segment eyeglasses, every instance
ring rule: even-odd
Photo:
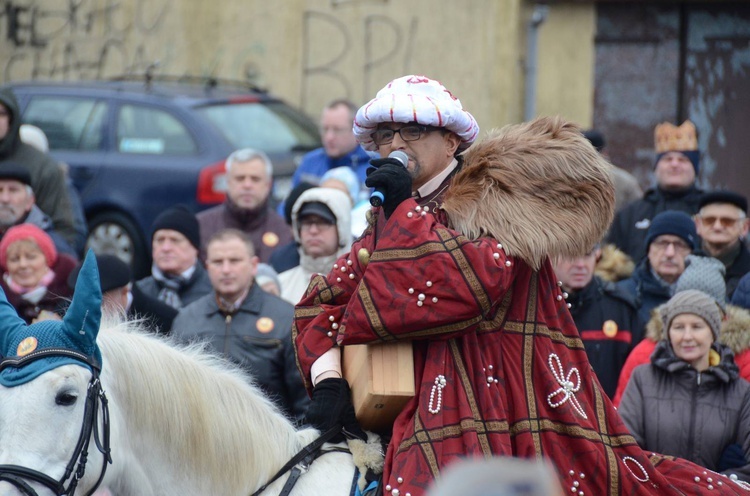
[[[665,251],[671,244],[676,252],[683,253],[687,253],[691,251],[691,247],[686,243],[680,240],[672,240],[660,239],[662,240],[657,240],[651,243],[651,246],[653,246],[660,251]]]
[[[707,217],[699,216],[704,227],[713,227],[717,221],[720,223],[723,228],[730,228],[736,225],[740,221],[745,219],[743,217],[737,218],[724,217],[708,216]]]
[[[319,230],[323,231],[333,227],[334,223],[321,219],[305,219],[300,221],[300,229],[308,231],[315,226]]]
[[[438,129],[430,126],[414,124],[405,126],[399,129],[394,129],[382,128],[375,131],[371,136],[375,144],[379,146],[390,144],[393,140],[396,134],[399,134],[403,141],[416,141],[424,134]]]

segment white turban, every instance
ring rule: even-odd
[[[359,109],[354,120],[353,131],[357,140],[366,150],[375,151],[377,147],[371,137],[380,122],[397,122],[401,123],[416,122],[420,124],[447,129],[460,137],[459,151],[468,148],[478,136],[479,128],[473,116],[463,108],[459,100],[439,82],[423,76],[409,75],[393,80],[377,93],[376,97]]]

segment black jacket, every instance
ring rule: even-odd
[[[727,293],[727,299],[730,301],[740,281],[744,275],[750,272],[750,252],[744,242],[741,241],[739,254],[732,264],[727,269],[725,277]]]
[[[644,259],[636,268],[630,278],[620,281],[616,283],[619,289],[623,290],[635,303],[638,310],[639,325],[644,328],[646,324],[651,318],[651,310],[662,304],[667,302],[672,296],[670,286],[666,285],[656,278],[651,271],[650,265],[648,259]]]
[[[643,337],[642,327],[639,323],[635,303],[631,297],[613,283],[604,281],[595,276],[585,288],[569,296],[568,301],[571,305],[570,310],[582,339],[590,362],[605,392],[612,398],[615,393],[621,369],[630,351]]]
[[[642,199],[633,202],[625,207],[616,214],[607,237],[607,241],[614,244],[631,257],[636,264],[642,260],[646,253],[645,241],[648,228],[652,220],[657,214],[667,210],[675,210],[684,212],[691,216],[698,212],[699,202],[704,190],[692,187],[687,190],[679,192],[666,192],[657,188],[648,190]]]

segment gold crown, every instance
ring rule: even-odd
[[[673,151],[689,151],[698,149],[696,129],[694,125],[691,121],[687,120],[679,127],[667,122],[657,125],[654,132],[656,153],[663,153]]]

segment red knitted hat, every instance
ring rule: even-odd
[[[0,266],[3,270],[7,270],[7,252],[10,245],[15,242],[21,240],[30,240],[36,243],[44,255],[48,266],[52,267],[57,260],[57,251],[51,238],[48,234],[38,227],[32,224],[25,223],[9,228],[0,241]]]

